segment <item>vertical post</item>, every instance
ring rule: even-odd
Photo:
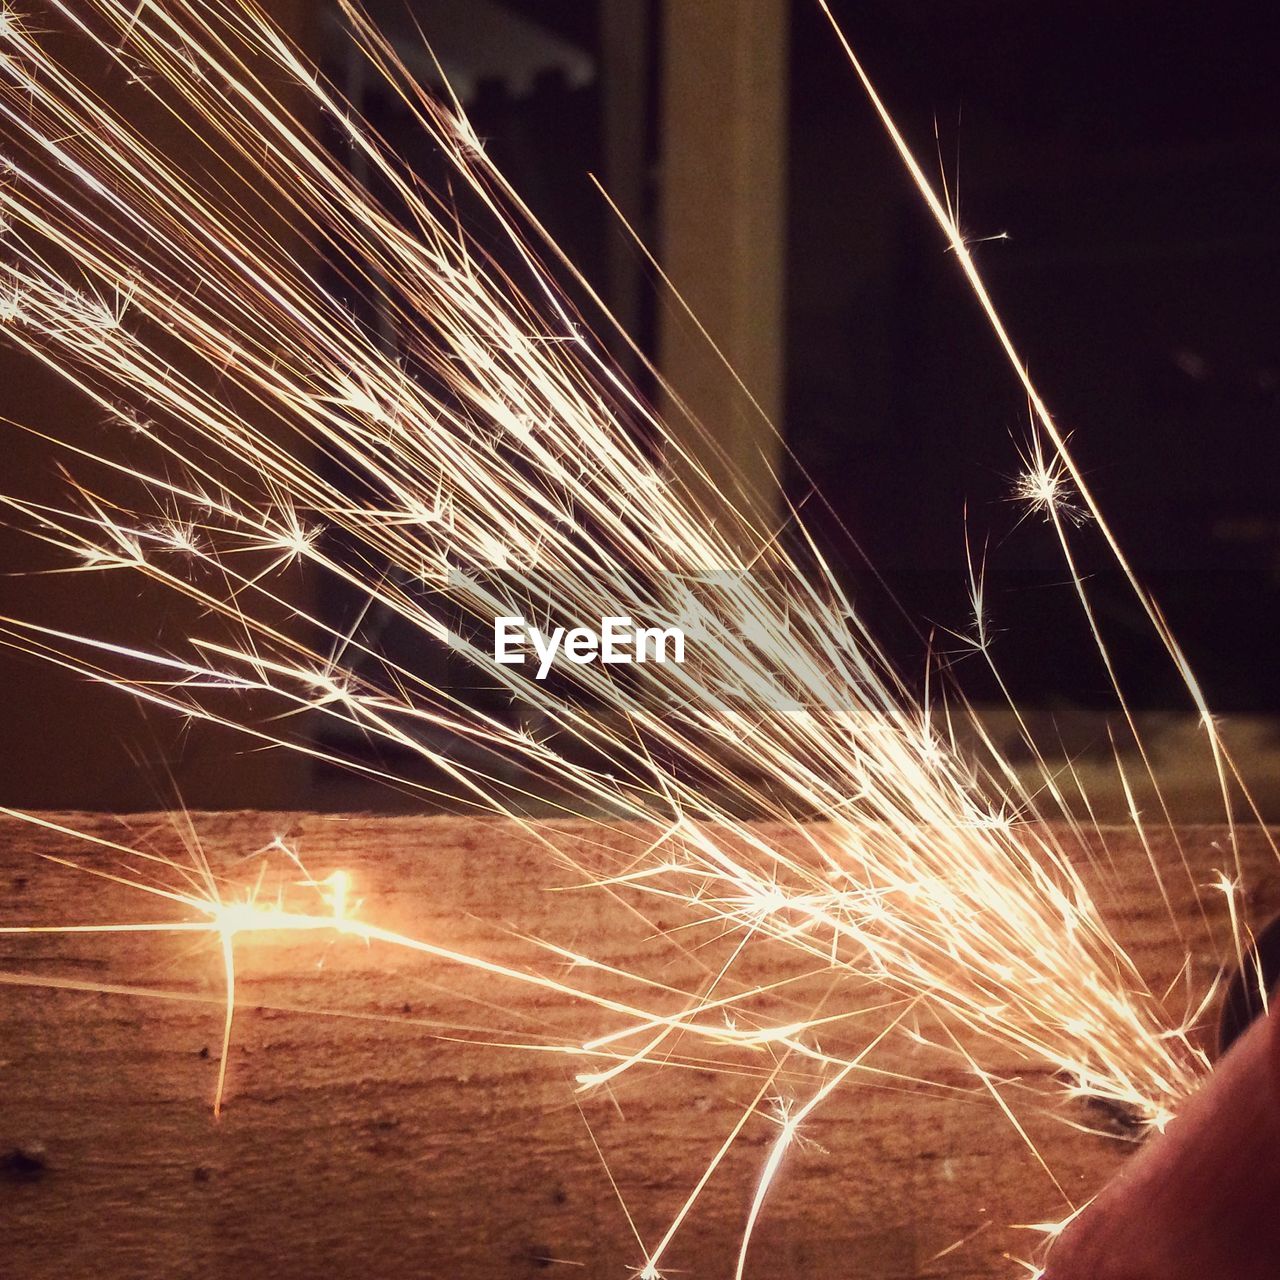
[[[602,0],[600,25],[605,182],[610,196],[647,242],[650,228],[645,224],[646,196],[651,178],[645,167],[650,100],[650,5],[640,0]],[[640,256],[630,238],[620,229],[613,229],[608,241],[607,280],[609,306],[626,333],[639,340],[645,277]],[[635,359],[626,344],[619,342],[614,345],[614,356],[635,374]]]
[[[662,149],[660,253],[671,280],[775,425],[782,425],[787,69],[789,0],[664,0],[661,115]],[[781,449],[773,434],[677,304],[663,307],[659,332],[659,366],[674,389],[710,433],[721,457],[691,437],[688,449],[708,471],[711,484],[764,527],[773,527],[778,517],[777,471]],[[682,418],[668,407],[668,420],[677,432]]]

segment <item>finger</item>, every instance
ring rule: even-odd
[[[1274,1280],[1280,1275],[1280,1008],[1253,1024],[1222,1059],[1207,1083],[1189,1100],[1163,1133],[1149,1139],[1125,1168],[1064,1232],[1051,1251],[1044,1280]]]

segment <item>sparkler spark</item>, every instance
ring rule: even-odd
[[[943,1028],[963,1028],[1063,1077],[1068,1095],[1100,1098],[1156,1124],[1193,1089],[1207,1065],[1185,1017],[1166,1009],[1113,936],[1079,869],[1092,855],[1093,813],[1068,793],[1018,717],[1041,777],[1029,789],[956,690],[943,707],[919,705],[810,541],[793,553],[728,505],[709,509],[639,442],[650,439],[698,475],[696,460],[615,369],[542,259],[559,253],[486,155],[463,116],[422,90],[359,7],[343,5],[361,53],[444,158],[460,193],[486,222],[481,234],[413,173],[249,0],[52,1],[48,9],[181,126],[217,183],[200,184],[47,52],[32,29],[0,10],[0,112],[10,148],[0,189],[4,260],[0,312],[9,341],[63,376],[130,446],[93,448],[37,431],[77,475],[60,504],[2,496],[10,518],[57,557],[57,571],[126,573],[208,619],[170,652],[0,617],[0,640],[183,716],[240,729],[258,743],[290,747],[428,795],[434,784],[316,745],[317,721],[408,751],[480,810],[513,813],[524,796],[491,761],[506,761],[543,780],[560,811],[651,823],[660,835],[642,857],[597,878],[634,907],[674,902],[736,941],[729,961],[673,1012],[387,930],[363,919],[341,870],[310,886],[320,909],[223,897],[212,880],[160,895],[191,918],[155,930],[206,931],[220,946],[227,993],[216,1109],[221,1109],[234,1016],[237,944],[265,931],[308,931],[390,944],[593,1004],[611,1026],[574,1053],[601,1059],[580,1080],[597,1086],[694,1038],[731,1051],[804,1058],[822,1078],[782,1123],[760,1180],[741,1254],[797,1127],[881,1042],[835,1055],[818,1047],[828,1014],[763,1021],[733,982],[733,958],[750,943],[831,972],[846,992],[872,985]],[[1129,569],[986,295],[966,243],[858,70],[1026,387],[1037,442],[1014,495],[1053,524],[1108,671],[1115,672],[1073,556],[1070,531],[1086,513],[1123,566],[1200,711],[1225,794],[1239,781],[1180,649]],[[493,663],[466,625],[542,611],[570,617],[686,618],[700,639],[684,665],[637,665],[624,682],[598,666],[571,666],[553,689]],[[427,679],[356,626],[344,629],[293,599],[283,575],[300,571],[337,585],[430,645],[450,644],[527,714],[516,724]],[[765,1099],[745,1113],[640,1271],[650,1277],[725,1151]],[[375,178],[383,199],[316,139],[320,119]],[[256,213],[265,199],[295,227],[303,247],[291,247]],[[1161,867],[1132,806],[1161,893],[1191,866]],[[546,950],[548,959],[603,971],[602,959]],[[267,700],[267,719],[242,717],[245,699]],[[960,726],[977,735],[977,759],[960,750]],[[313,264],[328,257],[342,284],[330,286]],[[1230,945],[1243,954],[1242,924],[1232,912]],[[771,840],[759,818],[782,825],[787,842]],[[81,473],[111,479],[109,498]],[[1123,720],[1142,750],[1117,680]],[[653,994],[659,982],[618,974]]]

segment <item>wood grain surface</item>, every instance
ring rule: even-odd
[[[572,998],[383,944],[321,935],[254,935],[237,941],[237,1007],[223,1116],[211,1115],[225,994],[217,939],[205,935],[131,934],[0,935],[0,1276],[118,1276],[152,1280],[283,1280],[294,1277],[625,1277],[644,1257],[636,1235],[654,1245],[774,1064],[686,1055],[668,1068],[639,1067],[585,1094],[574,1086],[584,1059],[560,1051],[615,1029],[619,1019]],[[1038,1238],[1022,1225],[1060,1217],[1118,1167],[1130,1145],[1061,1124],[1098,1118],[1045,1105],[1022,1108],[1028,1131],[1063,1189],[1059,1190],[963,1065],[902,1041],[871,1062],[886,1073],[852,1080],[807,1122],[769,1197],[748,1258],[747,1276],[881,1279],[1016,1277]],[[534,935],[688,990],[719,953],[677,909],[649,922],[608,894],[571,889],[582,868],[614,865],[644,848],[652,833],[564,822],[547,829],[551,848],[518,825],[490,820],[227,813],[190,815],[190,831],[166,816],[49,815],[63,824],[187,863],[195,843],[219,874],[253,884],[271,841],[284,836],[316,879],[340,868],[350,871],[361,917],[465,953],[610,992],[610,977],[538,955]],[[48,859],[66,856],[112,874],[127,867],[173,884],[169,869],[93,849],[61,833],[0,819],[0,926],[189,919],[166,902]],[[1119,874],[1105,911],[1153,986],[1175,985],[1189,953],[1191,985],[1202,991],[1221,963],[1183,875],[1171,892],[1189,944],[1178,938],[1133,839],[1111,836]],[[758,1114],[717,1171],[664,1262],[667,1276],[730,1277],[757,1176],[777,1126]],[[1280,908],[1280,881],[1263,839],[1245,837],[1246,911],[1259,920]],[[1181,838],[1202,884],[1226,861],[1221,830],[1189,827]],[[987,1045],[973,1048],[1016,1098],[1033,1096],[1037,1069]],[[875,1034],[874,993],[835,991],[824,977],[822,1001],[854,1012],[848,1042]],[[780,1096],[802,1096],[817,1078],[802,1065],[774,1082]],[[746,981],[764,981],[779,959],[768,951],[741,957]],[[1154,857],[1176,866],[1171,840],[1155,841]],[[294,894],[300,871],[271,871]]]

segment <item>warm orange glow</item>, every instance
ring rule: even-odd
[[[1063,1081],[1066,1096],[1100,1098],[1160,1126],[1208,1066],[1189,1034],[1200,1007],[1169,1010],[1116,940],[1081,868],[1094,857],[1097,825],[1015,711],[1036,776],[1029,782],[955,689],[915,696],[797,520],[796,552],[728,506],[703,507],[639,439],[657,440],[670,460],[688,450],[626,382],[538,257],[558,252],[489,160],[466,119],[425,92],[358,8],[347,6],[355,41],[451,167],[452,180],[488,223],[474,236],[248,0],[87,0],[49,5],[145,96],[153,78],[193,128],[190,145],[235,194],[265,195],[380,317],[377,334],[266,229],[219,202],[69,71],[9,9],[0,7],[0,113],[10,149],[0,187],[0,317],[10,343],[58,372],[157,463],[134,468],[117,452],[35,430],[74,475],[59,506],[3,496],[8,516],[59,557],[58,573],[115,573],[194,605],[211,624],[175,651],[64,631],[28,619],[0,618],[0,640],[181,716],[239,728],[254,742],[324,756],[305,724],[330,723],[415,756],[483,812],[524,813],[524,797],[475,761],[491,753],[540,777],[562,812],[594,816],[603,835],[630,819],[651,824],[652,845],[593,882],[639,914],[676,904],[687,922],[714,924],[733,944],[693,991],[546,943],[543,968],[520,968],[382,927],[343,869],[295,883],[311,904],[231,890],[202,864],[164,866],[170,887],[76,863],[174,911],[175,922],[32,923],[21,932],[205,932],[218,943],[226,991],[215,1113],[225,1104],[239,963],[262,935],[304,932],[385,944],[594,1007],[602,1024],[585,1043],[552,1047],[581,1060],[580,1085],[597,1088],[644,1063],[680,1062],[679,1043],[746,1056],[766,1080],[657,1244],[645,1245],[641,1276],[656,1277],[669,1244],[727,1151],[754,1117],[776,1125],[751,1208],[737,1275],[765,1198],[806,1118],[892,1038],[930,1037],[1022,1131],[1007,1092],[954,1037],[960,1028]],[[1053,525],[1103,661],[1115,673],[1072,548],[1079,514],[1106,538],[1199,711],[1225,795],[1239,779],[1182,653],[1122,555],[993,307],[965,242],[846,43],[850,59],[1028,393],[1034,431],[1017,497]],[[554,599],[572,620],[624,615],[699,618],[703,633],[686,663],[635,666],[626,684],[598,665],[573,667],[555,689],[504,666],[447,627],[441,601],[480,622]],[[351,630],[294,604],[280,576],[298,570],[329,579],[428,645],[447,639],[528,714],[520,720],[487,714]],[[829,1006],[761,1015],[757,998],[773,988],[735,976],[748,945],[832,976]],[[1117,766],[1160,893],[1170,892],[1118,749]],[[316,140],[319,117],[377,181],[364,182]],[[623,1000],[554,975],[616,976],[638,994]],[[994,665],[976,566],[972,647]],[[771,1095],[786,1063],[809,1068],[806,1096]],[[1155,796],[1160,789],[1117,680],[1118,705]],[[855,999],[871,988],[887,1028],[865,1033]],[[402,788],[430,792],[411,776],[331,757]],[[240,723],[242,695],[270,702],[271,719]],[[519,278],[484,247],[495,233],[523,267]],[[129,498],[102,498],[92,477],[108,473]],[[1246,930],[1233,908],[1229,944],[1242,954]]]

